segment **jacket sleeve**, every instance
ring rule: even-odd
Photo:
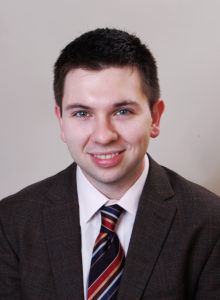
[[[11,246],[9,241],[7,238],[3,228],[1,220],[0,221],[0,299],[9,300],[20,300],[22,299],[21,295],[20,280],[19,276],[18,265],[19,261]]]
[[[200,279],[198,283],[198,288],[197,288],[195,300],[205,300],[209,299],[214,300],[219,300],[220,298],[220,237],[211,252],[210,250],[210,255],[202,271]]]

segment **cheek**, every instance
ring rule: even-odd
[[[74,124],[70,122],[68,122],[63,124],[63,130],[66,141],[67,144],[73,148],[79,148],[83,146],[86,142],[88,139],[88,130],[86,130],[85,126],[81,125]]]
[[[121,130],[121,135],[123,138],[125,140],[131,144],[140,144],[138,143],[148,144],[148,143],[150,136],[151,130],[151,126],[150,122],[137,122],[131,126],[124,126],[126,127]]]
[[[74,142],[77,138],[77,132],[79,131],[74,130],[74,129],[73,125],[69,122],[63,122],[63,134],[65,138],[67,143],[70,143],[72,141]]]

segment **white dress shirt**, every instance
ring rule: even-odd
[[[87,299],[87,290],[89,273],[92,254],[95,241],[99,233],[101,225],[101,219],[100,208],[104,205],[112,205],[117,203],[119,205],[125,210],[118,222],[116,227],[116,231],[126,256],[137,210],[140,196],[148,174],[149,166],[149,160],[146,154],[145,157],[145,166],[141,175],[135,183],[129,189],[120,200],[110,200],[96,189],[86,178],[78,165],[76,175],[79,204],[79,209],[81,233],[81,238],[82,244],[81,248],[82,256],[83,278],[84,290],[84,298]]]

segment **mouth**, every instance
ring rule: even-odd
[[[111,159],[117,156],[118,154],[119,156],[119,152],[114,152],[116,153],[101,154],[93,154],[93,156],[99,159],[104,159],[102,160],[106,159],[104,160],[108,159]]]
[[[94,153],[90,154],[93,161],[97,166],[102,167],[106,167],[108,168],[113,167],[119,164],[122,159],[124,151],[117,151],[117,152],[99,153]]]

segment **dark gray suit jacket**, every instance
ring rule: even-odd
[[[184,299],[209,300],[220,300],[220,198],[208,191],[184,179],[175,173],[158,165],[151,158],[149,173],[140,201],[134,226],[118,296],[118,300],[180,300]],[[83,300],[83,287],[81,253],[81,243],[79,219],[79,212],[75,174],[76,165],[74,164],[65,170],[52,177],[28,187],[16,194],[0,201],[0,300]]]

